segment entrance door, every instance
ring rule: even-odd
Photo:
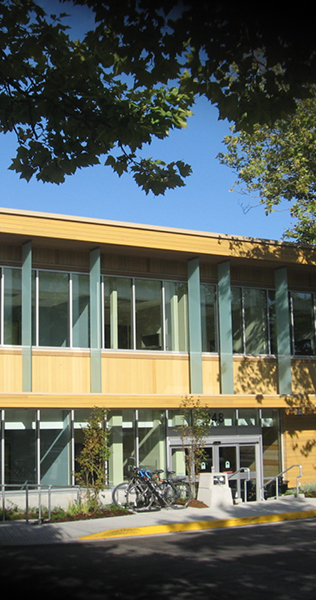
[[[213,440],[209,437],[204,448],[205,452],[205,459],[200,466],[200,472],[225,472],[228,476],[228,481],[234,498],[240,498],[244,501],[252,501],[260,499],[260,487],[262,483],[262,447],[261,436],[252,436],[239,438],[227,436],[226,440],[222,438],[223,441]],[[170,447],[170,463],[171,467],[177,474],[181,474],[185,473],[185,467],[184,454],[181,445],[177,443],[176,439],[172,439]]]
[[[256,492],[258,487],[257,482],[256,453],[256,446],[251,444],[237,444],[234,446],[222,446],[218,447],[219,470],[228,474],[228,481],[233,493],[233,498],[242,498],[243,501],[256,500]]]

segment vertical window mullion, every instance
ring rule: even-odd
[[[35,272],[35,344],[38,348],[39,344],[39,272],[37,269]]]
[[[136,350],[136,297],[135,282],[135,278],[133,278],[132,281],[132,323],[133,341],[132,346],[133,350]]]
[[[293,300],[291,292],[289,294],[290,318],[291,336],[291,343],[292,347],[291,349],[291,353],[294,357],[295,351],[295,345],[294,326],[294,315],[293,304]]]
[[[247,354],[246,339],[246,329],[245,316],[244,297],[244,287],[241,287],[241,308],[242,328],[242,338],[243,350],[243,354],[245,355]]]
[[[1,473],[1,484],[2,486],[5,482],[5,412],[4,410],[0,410],[0,429],[1,427],[0,434],[0,440],[1,446],[0,451],[1,463],[0,467]]]
[[[266,310],[267,330],[267,334],[268,350],[268,354],[270,355],[272,354],[271,349],[272,344],[271,343],[271,339],[270,320],[269,299],[269,290],[265,290],[266,300]]]
[[[316,315],[316,303],[315,305],[316,298],[316,294],[313,294],[313,327],[314,333],[313,348],[314,356],[316,353],[316,323],[315,319]]]
[[[71,485],[75,485],[75,448],[74,427],[74,410],[70,410],[70,442],[71,454],[70,458],[71,470]]]
[[[104,313],[105,307],[105,302],[104,281],[104,276],[101,276],[101,349],[105,349],[105,331],[104,333],[105,325],[105,317]]]
[[[73,282],[72,273],[70,273],[69,276],[69,285],[68,289],[69,297],[69,344],[70,348],[73,348]]]
[[[41,457],[40,436],[40,410],[37,410],[36,413],[36,459],[37,471],[36,476],[37,480],[37,484],[40,485],[41,481]]]
[[[1,307],[0,316],[1,320],[0,327],[0,341],[1,347],[4,343],[4,270],[1,266]]]
[[[162,281],[161,291],[162,311],[162,347],[163,351],[166,351],[166,347],[165,322],[165,283],[166,282]]]
[[[218,313],[219,315],[218,306],[218,286],[216,283],[215,288],[215,298],[214,317],[215,321],[214,325],[215,341],[215,352],[219,353],[219,322]]]

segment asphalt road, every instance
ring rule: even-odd
[[[198,600],[211,599],[224,600],[316,600],[316,519],[267,525],[213,530],[200,533],[186,533],[137,538],[124,538],[113,540],[84,543],[0,548],[0,562],[1,588],[5,596],[47,600],[51,598],[58,600],[84,599],[91,600],[163,599]]]

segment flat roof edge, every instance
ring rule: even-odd
[[[52,219],[57,220],[100,225],[116,227],[124,229],[124,228],[164,232],[168,233],[198,237],[204,237],[212,239],[222,239],[234,241],[244,241],[262,244],[269,244],[277,246],[284,246],[297,247],[297,243],[290,242],[236,235],[184,229],[162,226],[142,224],[109,220],[97,218],[76,216],[25,210],[0,207],[0,214],[5,214],[28,217],[43,219]],[[305,248],[312,248],[312,245],[306,245]]]

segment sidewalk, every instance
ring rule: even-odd
[[[10,522],[0,523],[0,546],[7,546],[66,543],[78,543],[132,536],[139,536],[191,531],[198,531],[222,527],[245,526],[297,519],[316,518],[316,499],[285,497],[278,500],[255,502],[220,508],[189,508],[182,510],[165,509],[140,513],[119,517],[83,521],[48,524],[36,524],[21,522]]]

